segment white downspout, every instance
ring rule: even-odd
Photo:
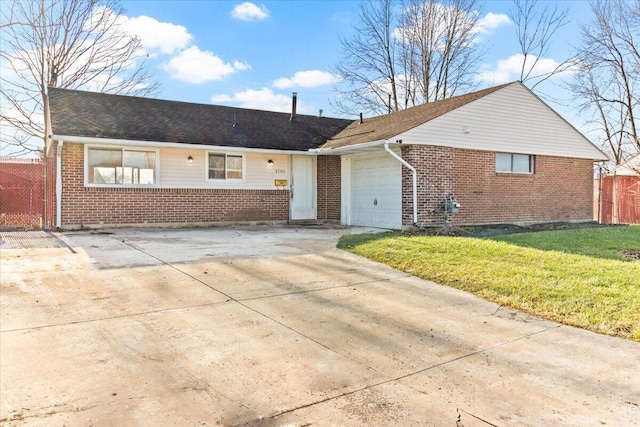
[[[61,212],[62,190],[61,165],[61,161],[62,149],[64,142],[63,140],[58,140],[57,150],[56,155],[57,159],[56,160],[56,228],[61,228]]]
[[[389,148],[389,142],[385,140],[384,145],[385,150],[393,157],[406,167],[411,170],[412,174],[413,205],[413,225],[417,226],[418,221],[417,200],[417,174],[416,169],[405,160],[394,152]]]

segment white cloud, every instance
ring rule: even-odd
[[[23,132],[23,131],[10,125],[8,121],[0,120],[0,134],[2,137],[0,140],[0,156],[19,156],[26,152],[18,145],[18,140],[27,148],[33,150],[37,150],[42,148],[43,142],[41,138],[36,138]],[[28,111],[33,110],[37,112],[30,114],[28,118],[18,109],[7,106],[5,102],[0,102],[2,115],[15,123],[20,122],[29,127],[29,122],[33,122],[39,127],[44,128],[44,114],[39,110],[35,110],[33,101],[27,100],[23,107]]]
[[[352,22],[352,18],[350,13],[345,12],[336,12],[331,16],[331,20],[340,24],[345,24],[343,25],[349,24]]]
[[[520,54],[515,54],[506,59],[498,60],[495,69],[492,70],[490,65],[484,64],[484,71],[479,73],[477,80],[489,84],[500,84],[520,79],[520,75],[524,59],[524,55]],[[530,76],[540,76],[553,71],[561,64],[550,58],[540,58],[533,71]],[[528,55],[525,69],[532,65],[536,58],[534,55]],[[565,74],[572,73],[573,69],[570,68],[558,74]]]
[[[139,38],[145,55],[154,53],[149,51],[159,51],[164,54],[169,54],[173,53],[177,50],[187,47],[191,42],[193,37],[188,32],[185,27],[167,22],[161,22],[147,16],[129,17],[122,15],[118,15],[112,10],[104,6],[101,6],[94,9],[90,18],[85,24],[86,31],[96,31],[109,33],[117,30],[126,32]],[[118,24],[113,27],[113,23]]]
[[[259,6],[253,3],[249,2],[244,2],[235,6],[231,12],[231,16],[234,18],[239,19],[244,21],[261,20],[268,18],[270,13],[268,9],[263,5]]]
[[[506,14],[497,14],[489,12],[478,21],[478,32],[483,33],[488,33],[493,29],[497,28],[501,26],[511,24],[511,20],[509,18]]]
[[[311,70],[307,71],[297,71],[292,78],[281,78],[274,81],[273,86],[280,89],[299,87],[315,87],[335,83],[339,81],[339,76],[326,72],[318,70]]]
[[[236,71],[248,69],[248,65],[237,61],[233,64],[226,63],[212,52],[200,50],[197,46],[194,46],[182,51],[161,67],[170,74],[172,78],[182,80],[191,83],[200,83],[211,80],[219,80]]]
[[[173,78],[196,84],[212,80],[219,80],[232,73],[238,71],[248,70],[252,67],[247,63],[236,60],[231,63],[226,62],[212,52],[202,50],[197,46],[190,46],[193,41],[193,37],[184,26],[174,24],[167,22],[161,22],[147,16],[129,18],[121,16],[121,24],[123,29],[139,37],[143,48],[147,52],[159,51],[161,54],[174,55],[169,61],[163,64],[161,68],[168,72]]]
[[[241,62],[237,60],[235,60],[233,65],[235,69],[240,71],[249,70],[251,69],[251,67],[248,63],[244,62]]]
[[[283,112],[291,112],[292,101],[290,96],[275,93],[270,89],[265,87],[259,90],[249,89],[242,92],[237,92],[232,95],[224,94],[211,96],[211,102],[218,103],[231,104],[243,108]],[[298,98],[297,107],[297,111],[302,114],[311,114],[312,108]]]
[[[484,34],[489,34],[492,30],[504,25],[508,25],[512,22],[506,14],[498,14],[490,12],[481,17],[479,12],[475,10],[468,13],[459,11],[453,6],[445,5],[441,3],[423,3],[421,7],[426,8],[423,13],[434,17],[429,19],[432,23],[428,27],[431,32],[429,37],[434,37],[436,42],[435,49],[440,50],[444,48],[442,41],[447,37],[451,20],[454,16],[460,21],[457,25],[462,25],[475,35]],[[404,42],[408,42],[411,38],[413,34],[418,34],[424,30],[422,21],[416,20],[406,25],[394,29],[393,33],[393,37],[398,40]],[[480,38],[476,37],[471,39],[468,44],[472,45],[480,42]],[[473,22],[474,26],[470,27]]]
[[[192,36],[185,27],[166,22],[160,22],[148,16],[140,16],[131,18],[123,17],[122,24],[123,29],[139,37],[143,48],[148,49],[157,49],[164,54],[172,54],[177,50],[182,49],[188,46],[192,40]]]
[[[234,102],[234,98],[227,94],[222,94],[220,95],[215,95],[211,97],[211,101],[215,103],[224,103],[222,104],[230,103]]]

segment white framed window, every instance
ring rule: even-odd
[[[533,174],[534,170],[535,156],[531,155],[504,153],[496,153],[496,172],[501,173]]]
[[[135,149],[119,147],[86,147],[85,158],[85,185],[96,186],[157,186],[158,152],[154,149]]]
[[[245,164],[244,155],[240,154],[232,154],[216,152],[209,152],[207,155],[207,179],[214,181],[226,180],[233,181],[243,181],[245,176]]]

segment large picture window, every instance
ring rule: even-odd
[[[98,185],[119,185],[148,186],[156,184],[156,165],[157,155],[156,151],[151,151],[131,150],[119,148],[88,148],[87,153],[87,183]]]
[[[530,174],[534,173],[534,155],[528,155],[504,153],[496,153],[496,172],[501,173],[513,173]]]
[[[213,180],[242,180],[244,177],[244,159],[242,155],[219,153],[208,153],[208,179]]]

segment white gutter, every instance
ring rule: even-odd
[[[393,157],[406,167],[411,170],[412,174],[413,203],[413,225],[417,226],[418,221],[417,200],[417,173],[415,168],[407,162],[401,157],[389,148],[389,142],[385,140],[384,145],[385,150]]]
[[[98,145],[107,145],[163,148],[181,148],[205,150],[219,150],[229,152],[249,152],[279,154],[309,155],[316,154],[306,151],[288,150],[266,149],[235,147],[221,146],[198,144],[182,143],[155,141],[132,140],[108,138],[92,137],[67,136],[63,135],[53,135],[50,137],[54,140],[64,141],[70,143],[74,143]]]
[[[387,142],[384,140],[378,140],[365,143],[353,145],[349,145],[344,147],[330,148],[323,148],[317,149],[317,154],[329,154],[346,153],[356,151],[367,148],[375,147],[380,146]]]
[[[62,148],[65,140],[58,140],[57,150],[56,155],[57,159],[56,160],[56,228],[61,228],[61,212],[62,190],[61,167],[61,162]]]

